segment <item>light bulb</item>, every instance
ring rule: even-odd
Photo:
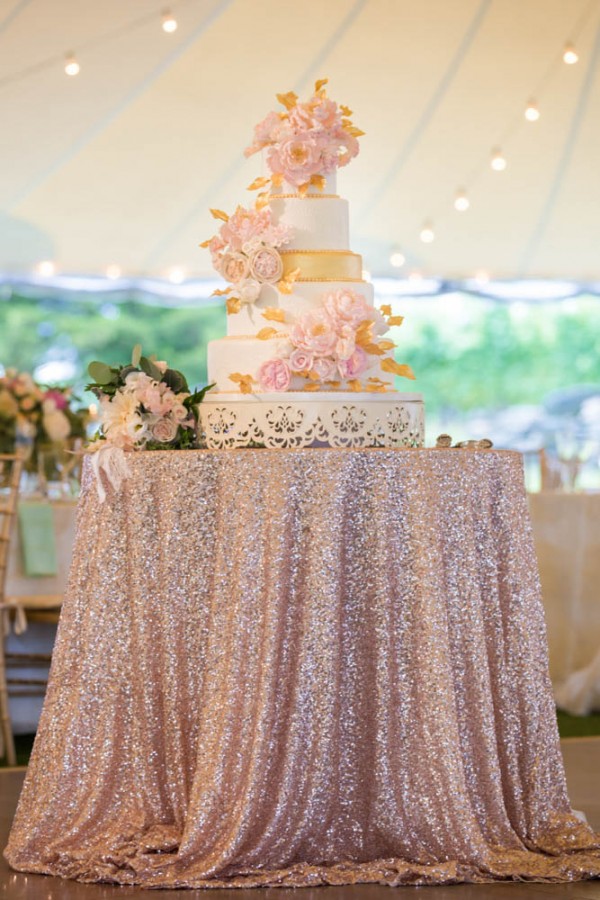
[[[168,276],[170,282],[174,284],[180,284],[184,281],[185,277],[185,273],[183,269],[179,267],[174,267],[170,269]]]
[[[532,99],[528,103],[524,114],[526,119],[531,122],[537,121],[540,117],[540,113],[536,103]]]
[[[50,277],[54,275],[56,271],[56,267],[54,262],[50,260],[45,260],[40,262],[37,266],[37,272],[41,275],[45,277]]]
[[[464,189],[462,189],[457,192],[454,202],[454,208],[458,211],[464,211],[468,210],[470,206],[470,202],[468,198]]]
[[[390,257],[390,261],[391,265],[397,268],[401,267],[405,264],[406,260],[404,255],[401,251],[397,250],[391,253]]]
[[[177,29],[178,25],[177,21],[173,16],[168,10],[163,13],[162,18],[162,26],[163,30],[167,33],[173,33]]]
[[[475,281],[480,284],[485,284],[489,282],[490,278],[489,273],[484,270],[478,270],[475,275]]]
[[[568,42],[565,46],[563,57],[564,62],[569,65],[572,65],[578,62],[579,57],[572,43]]]
[[[500,149],[496,148],[492,151],[492,155],[490,164],[492,168],[496,171],[501,171],[506,170],[507,162]]]
[[[73,53],[68,53],[65,58],[65,65],[64,70],[67,75],[72,76],[77,75],[80,71],[80,66],[78,62]]]
[[[435,234],[433,226],[430,222],[426,222],[423,226],[420,233],[420,237],[421,241],[425,243],[429,243],[433,242],[435,238]]]
[[[106,272],[106,276],[108,279],[115,280],[120,278],[122,274],[122,270],[121,267],[115,264],[107,265]]]

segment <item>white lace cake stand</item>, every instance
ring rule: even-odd
[[[272,448],[299,448],[313,446],[352,447],[421,447],[424,443],[424,406],[421,394],[392,392],[384,394],[345,392],[321,396],[306,392],[286,392],[242,395],[221,393],[208,395],[200,406],[201,420],[207,446],[216,449],[262,446]]]

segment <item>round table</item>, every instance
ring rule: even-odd
[[[85,467],[73,561],[42,719],[6,855],[16,870],[147,887],[211,887],[371,882],[391,884],[522,879],[567,881],[600,876],[600,839],[572,813],[567,795],[548,671],[545,627],[520,457],[512,452],[453,450],[344,450],[303,449],[131,453],[129,478],[101,503],[91,466]]]

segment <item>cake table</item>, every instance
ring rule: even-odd
[[[504,879],[566,881],[600,876],[600,839],[572,813],[567,796],[548,672],[545,629],[520,459],[513,452],[438,450],[345,450],[318,449],[161,452],[132,454],[129,479],[100,503],[91,466],[85,468],[75,551],[42,719],[6,854],[14,869],[79,879],[156,887],[304,886],[366,882],[426,884]]]

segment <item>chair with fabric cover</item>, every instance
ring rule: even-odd
[[[20,481],[23,462],[19,454],[0,454],[0,737],[1,741],[0,754],[5,756],[8,765],[16,765],[16,757],[10,713],[6,673],[5,638],[10,626],[10,616],[15,607],[8,599],[5,594],[9,546],[16,513]]]

